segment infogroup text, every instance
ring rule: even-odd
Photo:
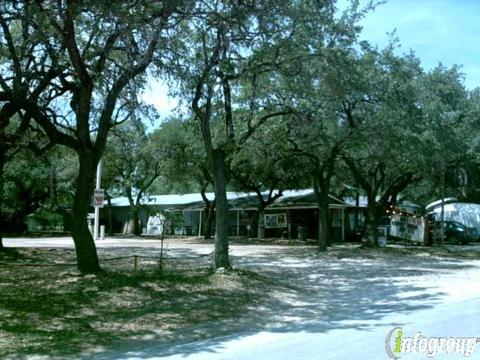
[[[388,356],[392,359],[400,359],[402,354],[411,353],[416,353],[423,354],[430,358],[432,358],[441,353],[450,354],[461,354],[465,357],[470,357],[475,351],[477,342],[480,341],[480,338],[474,337],[427,337],[422,334],[422,332],[417,332],[413,337],[405,337],[402,327],[396,327],[390,331],[387,335],[385,343],[385,348]]]

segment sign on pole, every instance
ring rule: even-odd
[[[412,241],[413,242],[423,243],[428,236],[428,232],[426,230],[426,220],[422,218],[398,214],[394,214],[391,216],[390,227],[390,236]]]
[[[94,192],[94,196],[93,203],[94,207],[103,207],[104,202],[105,198],[105,193],[103,189],[95,189]]]

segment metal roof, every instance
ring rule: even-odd
[[[141,201],[141,204],[149,206],[157,206],[168,209],[188,210],[199,210],[204,208],[204,203],[200,193],[192,193],[190,194],[158,195],[145,196]],[[285,190],[280,198],[276,199],[274,203],[269,206],[269,208],[286,207],[312,207],[316,202],[313,189],[302,189],[300,190]],[[256,193],[234,192],[227,192],[227,199],[231,208],[236,209],[256,209],[258,206],[258,198]],[[112,207],[127,207],[129,204],[127,197],[119,197],[111,200]],[[339,205],[344,205],[343,201],[330,194],[331,203]],[[215,196],[213,192],[204,194],[209,200],[213,200]],[[269,191],[262,192],[265,201],[268,197]]]
[[[203,199],[200,193],[191,193],[189,194],[182,194],[160,195],[150,195],[143,197],[140,201],[142,205],[167,207],[181,207],[198,203],[203,203]],[[125,207],[130,205],[127,197],[119,197],[111,200],[112,206],[117,207]],[[253,194],[245,193],[227,192],[227,200],[234,200],[238,198],[251,196]],[[213,200],[215,197],[213,191],[205,194],[208,200]]]

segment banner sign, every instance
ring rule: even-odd
[[[264,217],[265,224],[265,228],[286,228],[287,226],[286,216],[285,212],[280,214],[265,214]]]
[[[403,215],[399,214],[393,214],[391,218],[390,225],[390,236],[412,241],[413,242],[424,242],[426,235],[426,220],[418,217],[408,216]]]

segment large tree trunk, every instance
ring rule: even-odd
[[[256,218],[257,224],[257,239],[261,240],[265,238],[265,222],[264,218],[265,212],[265,207],[261,205],[260,205],[257,210]]]
[[[318,209],[318,242],[320,251],[326,251],[328,246],[331,242],[330,236],[329,207],[328,195],[324,196],[326,195],[322,192],[317,193]]]
[[[212,230],[215,212],[215,201],[211,201],[208,205],[206,211],[207,216],[204,231],[204,238],[207,239],[211,239]]]
[[[320,181],[319,177],[313,177],[313,183],[314,191],[316,198],[318,206],[318,243],[320,251],[327,251],[327,246],[331,244],[330,235],[330,227],[329,204],[329,187],[325,181]]]
[[[250,230],[249,237],[252,238],[258,238],[258,229],[260,224],[259,223],[259,219],[258,208],[253,215],[249,218],[250,220]]]
[[[141,229],[139,215],[139,206],[135,205],[131,207],[131,210],[133,222],[133,231],[134,235],[139,236],[141,235]]]
[[[206,189],[208,185],[208,183],[202,187],[201,192],[202,199],[204,200],[205,205],[205,209],[206,219],[203,231],[204,239],[211,239],[214,212],[215,208],[215,198],[211,201],[207,198],[206,193]]]
[[[328,205],[328,196],[326,202],[322,201],[318,203],[318,245],[321,251],[327,250],[327,246],[331,244],[330,233],[330,219]]]
[[[142,196],[141,194],[137,194],[137,195],[134,199],[133,194],[133,189],[130,187],[128,187],[125,194],[129,202],[130,208],[130,213],[132,218],[133,226],[133,234],[137,236],[141,235],[141,228],[139,218],[140,204],[140,200]]]
[[[378,232],[377,228],[378,222],[378,217],[377,213],[378,211],[375,196],[368,196],[368,204],[366,220],[365,226],[364,245],[366,247],[374,247],[378,246]]]
[[[203,83],[197,84],[195,96],[192,102],[192,106],[195,113],[201,121],[200,127],[208,161],[208,164],[212,171],[213,181],[215,196],[215,216],[216,222],[215,226],[216,230],[215,239],[214,264],[215,268],[230,268],[229,255],[228,212],[228,205],[226,193],[226,158],[224,149],[214,149],[210,127],[210,121],[212,117],[212,106],[211,102],[213,95],[213,87],[209,84],[207,90],[206,103],[204,107],[205,110],[201,110],[199,106]],[[234,137],[228,136],[232,139]]]
[[[226,178],[225,153],[221,150],[213,150],[213,173],[215,194],[216,210],[216,222],[215,249],[214,264],[216,268],[230,268],[231,266],[229,260],[229,235],[228,230],[229,226],[228,217],[228,203],[226,193]]]
[[[96,159],[89,153],[79,153],[79,173],[76,184],[76,189],[72,209],[72,227],[71,232],[75,245],[77,260],[77,267],[82,274],[88,274],[97,273],[101,271],[94,240],[87,226],[87,216],[93,195],[94,182],[97,163]]]

